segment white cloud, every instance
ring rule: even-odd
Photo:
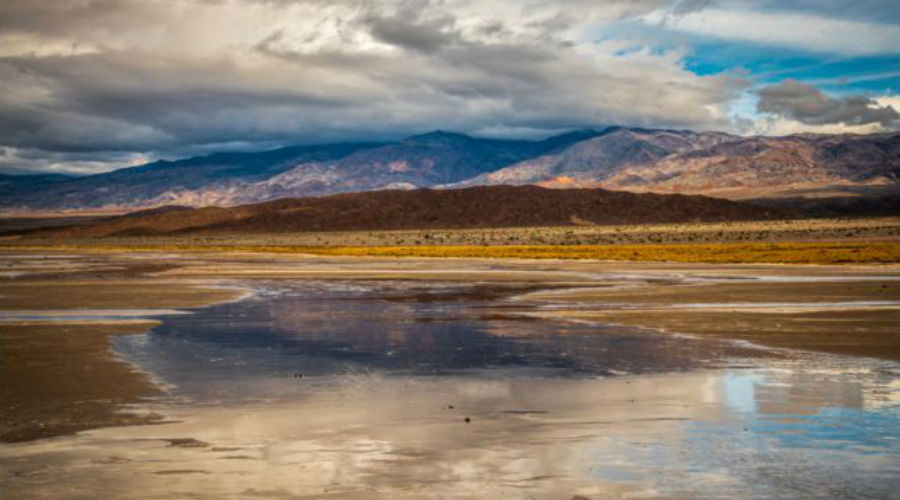
[[[16,172],[30,171],[46,173],[91,174],[104,172],[125,166],[135,166],[153,161],[153,158],[144,155],[132,153],[106,154],[69,154],[46,152],[6,147],[0,147],[0,173],[4,173],[8,170]]]
[[[843,123],[820,125],[813,125],[800,122],[789,118],[769,116],[763,116],[755,119],[745,133],[756,135],[764,135],[777,136],[804,133],[835,134],[851,133],[858,134],[867,134],[881,132],[885,130],[877,124],[855,125],[848,125]]]
[[[86,44],[74,39],[58,39],[36,36],[32,34],[24,33],[15,34],[0,33],[0,57],[21,57],[25,56],[38,57],[65,56],[74,56],[101,52],[99,48],[91,44]]]
[[[758,112],[760,97],[757,90],[747,89],[741,96],[733,101],[731,108],[732,118],[736,132],[751,135],[787,135],[801,133],[839,134],[846,133],[864,134],[888,132],[893,130],[877,120],[862,124],[841,122],[833,123],[809,123],[808,119],[804,122],[785,114]],[[867,106],[874,111],[880,108],[890,107],[895,111],[900,111],[900,96],[890,96],[885,95],[867,97],[870,101]],[[834,100],[834,98],[826,97],[826,99]]]
[[[896,25],[827,18],[805,13],[789,12],[762,12],[747,10],[729,10],[718,8],[708,8],[682,15],[674,15],[665,10],[657,10],[642,16],[642,22],[652,25],[661,25],[673,30],[703,36],[777,46],[783,46],[806,51],[851,56],[890,54],[900,53],[900,30]]]
[[[803,133],[836,134],[850,133],[857,134],[866,134],[888,132],[892,130],[877,122],[862,124],[835,123],[819,124],[804,123],[790,117],[767,114],[752,116],[742,115],[737,120],[741,125],[740,133],[758,135],[771,135],[776,136]],[[872,106],[884,107],[889,106],[896,110],[900,110],[900,96],[881,96],[871,98],[876,103]]]
[[[886,107],[888,106],[899,112],[900,112],[900,95],[893,95],[891,96],[880,96],[872,98],[878,106]]]

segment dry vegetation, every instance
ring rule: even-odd
[[[319,247],[260,245],[200,246],[170,244],[116,245],[60,245],[49,247],[20,247],[34,249],[120,251],[224,251],[305,254],[329,256],[414,257],[439,258],[508,258],[531,259],[582,259],[626,261],[721,263],[863,264],[900,262],[900,242],[863,242],[743,243],[692,244],[594,245],[446,246],[393,246],[389,247],[359,246]]]
[[[256,245],[261,244],[303,246],[409,246],[450,245],[587,245],[669,243],[833,240],[840,239],[879,239],[900,237],[900,217],[846,219],[813,219],[706,223],[702,222],[642,225],[578,226],[409,230],[298,232],[282,234],[152,236],[142,237],[105,237],[102,242],[113,245],[132,245],[152,242],[185,245]],[[31,243],[59,243],[59,240],[28,238]],[[6,237],[5,243],[16,241]]]
[[[583,259],[630,261],[660,261],[721,263],[766,262],[815,264],[848,263],[888,263],[900,261],[900,242],[861,242],[827,243],[746,243],[637,245],[583,245],[561,246],[557,245],[499,246],[430,246],[408,247],[312,247],[294,250],[319,255],[358,255],[382,257],[494,258]]]
[[[544,258],[690,262],[875,263],[900,262],[900,217],[856,219],[826,219],[642,225],[429,230],[326,232],[224,236],[111,237],[95,239],[5,239],[4,246],[8,248],[37,248],[117,250],[244,251],[329,255],[405,257]]]

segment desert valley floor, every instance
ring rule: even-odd
[[[524,497],[547,498],[821,498],[883,498],[900,489],[900,336],[900,266],[645,263],[578,260],[376,258],[224,251],[191,252],[6,249],[3,255],[2,369],[3,405],[2,490],[8,498],[327,498]]]
[[[339,0],[0,0],[0,500],[285,500],[306,499],[599,500],[900,499],[900,2],[896,0]]]

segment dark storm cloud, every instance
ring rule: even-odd
[[[442,16],[435,19],[410,21],[407,12],[388,17],[374,17],[366,20],[372,35],[377,39],[392,45],[424,53],[431,53],[446,45],[451,44],[459,38],[452,30],[454,18],[447,16]]]
[[[703,0],[661,0],[617,1],[567,0],[556,2],[489,0],[446,1],[400,0],[3,0],[0,4],[0,70],[3,80],[0,103],[0,145],[10,149],[0,162],[17,160],[33,165],[42,154],[49,163],[64,168],[66,154],[83,171],[103,161],[165,156],[238,147],[249,149],[285,144],[348,140],[384,140],[438,128],[477,134],[536,136],[607,124],[704,129],[730,128],[729,104],[748,84],[740,78],[725,74],[699,76],[684,68],[684,52],[635,48],[635,41],[604,39],[602,30],[613,23],[662,8],[693,12],[706,6]]]
[[[373,5],[366,2],[270,2],[255,5],[275,10],[241,9],[241,2],[63,1],[51,4],[13,0],[7,7],[15,14],[5,27],[17,36],[7,48],[26,43],[19,52],[3,57],[4,85],[16,96],[1,103],[0,138],[6,146],[53,151],[153,151],[194,148],[207,144],[266,141],[307,142],[405,135],[439,127],[474,132],[485,126],[535,130],[557,124],[580,126],[607,123],[708,126],[717,122],[705,107],[727,102],[737,84],[724,78],[697,78],[681,69],[676,60],[657,55],[624,62],[608,54],[582,55],[555,40],[578,19],[561,8],[529,7],[528,12],[482,19],[478,12],[454,11],[426,2]],[[259,34],[225,22],[260,15],[260,25],[273,27]],[[656,4],[612,3],[601,9],[645,10]],[[663,97],[653,108],[639,103],[643,92]],[[690,80],[683,95],[670,80]],[[585,5],[578,14],[585,18],[592,10]],[[125,21],[131,13],[148,19]],[[164,6],[173,7],[166,18]],[[630,65],[617,69],[604,65]]]
[[[3,64],[5,85],[24,87],[35,82],[47,82],[47,89],[54,97],[47,102],[35,103],[8,102],[2,105],[3,117],[0,121],[0,136],[7,146],[32,147],[56,151],[80,151],[103,150],[136,151],[183,146],[195,142],[212,142],[242,139],[272,139],[272,133],[245,121],[251,118],[240,116],[243,110],[314,109],[335,110],[352,103],[338,97],[299,89],[277,88],[260,88],[230,77],[230,65],[206,64],[190,69],[180,66],[177,61],[148,64],[125,53],[108,53],[73,57],[5,58]],[[218,115],[222,120],[209,120]]]
[[[758,111],[790,118],[806,124],[817,125],[836,124],[857,125],[878,124],[886,128],[900,128],[900,114],[891,106],[880,106],[871,98],[861,95],[842,97],[830,97],[814,87],[794,80],[786,80],[780,83],[763,88],[759,92]]]

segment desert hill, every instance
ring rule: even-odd
[[[316,231],[545,226],[741,220],[783,218],[796,215],[788,210],[758,208],[747,204],[701,196],[641,194],[594,189],[550,189],[533,186],[495,186],[440,190],[427,189],[409,190],[387,190],[275,201],[231,207],[184,208],[150,211],[122,216],[75,227],[42,231],[45,236],[88,237],[186,234],[241,234]]]

